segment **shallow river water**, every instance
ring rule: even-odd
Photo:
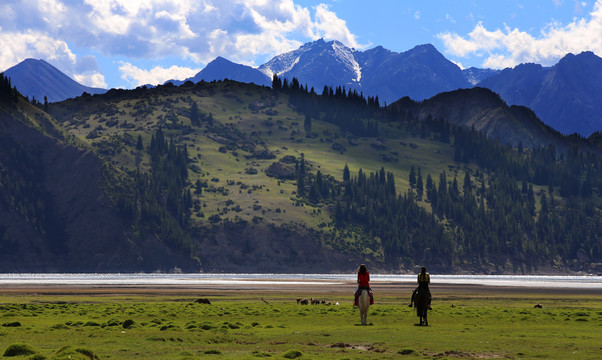
[[[174,286],[217,285],[256,285],[287,284],[292,285],[312,283],[317,284],[341,284],[355,281],[355,274],[226,274],[222,273],[176,274],[155,274],[139,273],[105,274],[0,274],[0,285],[21,285],[25,286],[50,285],[81,285],[126,286],[151,285],[155,286],[168,285]],[[516,286],[536,288],[597,289],[602,289],[602,276],[540,276],[488,275],[443,275],[431,274],[431,283],[496,286]],[[389,274],[383,275],[371,274],[371,283],[415,283],[417,275],[401,275]]]

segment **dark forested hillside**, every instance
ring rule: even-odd
[[[474,126],[468,127],[428,116],[422,121],[417,120],[404,107],[392,107],[392,112],[380,115],[390,121],[405,126],[411,131],[420,131],[421,137],[443,142],[454,142],[454,163],[478,165],[477,169],[465,169],[463,177],[443,171],[436,176],[429,174],[423,179],[420,166],[411,169],[408,182],[410,189],[404,193],[395,192],[394,175],[383,168],[378,172],[367,175],[360,170],[357,177],[349,177],[347,167],[343,173],[343,182],[329,188],[318,170],[315,179],[304,180],[310,190],[305,196],[313,203],[324,201],[332,203],[334,220],[338,230],[359,225],[380,240],[385,263],[398,265],[418,261],[450,269],[458,267],[476,269],[492,264],[492,268],[500,270],[507,264],[512,264],[512,270],[532,272],[564,259],[572,259],[573,264],[599,260],[602,255],[602,219],[599,207],[602,185],[602,161],[596,154],[579,148],[575,139],[562,138],[548,128],[550,144],[542,147],[546,132],[536,133],[537,143],[526,149],[521,142],[515,148],[500,143],[490,137],[496,131],[477,131]],[[533,124],[506,122],[504,126],[522,127],[522,134],[532,134]],[[458,91],[454,105],[471,98],[462,94],[479,90]],[[451,104],[448,113],[452,120],[468,118],[468,114],[455,114]],[[422,200],[430,205],[430,214],[417,204]],[[341,98],[351,103],[356,103],[355,97],[351,93]],[[568,151],[560,151],[553,145],[558,142],[567,147]],[[434,99],[419,105],[427,107]],[[495,111],[500,105],[495,103],[491,108]],[[366,99],[364,108],[370,108]],[[349,124],[354,116],[348,116]]]
[[[189,255],[180,255],[148,233],[134,234],[130,229],[130,224],[121,217],[117,208],[107,192],[108,188],[118,186],[120,182],[112,171],[91,151],[73,144],[47,115],[27,103],[9,81],[0,74],[0,250],[3,259],[0,263],[0,272],[128,271],[154,270],[188,263]]]
[[[187,83],[178,87],[170,84],[151,89],[113,90],[104,95],[84,96],[47,106],[48,113],[18,99],[20,108],[6,112],[6,117],[46,118],[63,137],[47,140],[73,154],[69,161],[50,161],[43,157],[40,166],[21,133],[44,135],[39,129],[8,132],[16,144],[2,149],[4,207],[17,221],[1,223],[2,246],[13,254],[9,264],[18,271],[17,259],[30,250],[13,244],[26,242],[10,229],[22,229],[36,235],[35,247],[70,248],[69,258],[81,257],[93,247],[95,256],[85,258],[97,269],[110,269],[107,264],[124,270],[179,267],[187,271],[349,271],[362,262],[382,271],[409,271],[422,263],[439,272],[524,273],[593,271],[602,260],[602,163],[594,145],[596,139],[566,138],[537,124],[524,124],[520,109],[511,109],[485,93],[476,101],[467,93],[446,94],[419,104],[407,99],[384,109],[376,98],[340,87],[324,87],[321,96],[296,80],[273,78],[273,89],[230,81]],[[480,114],[502,112],[510,115],[495,117],[495,126],[516,131],[525,141],[512,142],[471,124],[474,112],[464,110],[476,103]],[[62,174],[39,183],[31,172]],[[6,99],[13,104],[15,91],[6,83]],[[50,252],[38,252],[48,265],[53,262]],[[69,186],[48,185],[67,176]],[[56,211],[62,204],[75,204],[70,210]],[[24,156],[10,148],[24,148]],[[443,110],[443,98],[449,106],[447,113]],[[20,180],[19,187],[6,185]],[[66,262],[56,266],[68,270]],[[433,114],[422,113],[429,106]],[[142,265],[136,261],[150,259]]]

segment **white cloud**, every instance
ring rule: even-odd
[[[461,57],[473,55],[484,57],[483,66],[495,68],[511,67],[526,62],[534,62],[546,65],[552,65],[568,53],[579,53],[583,51],[592,51],[598,54],[602,54],[602,0],[598,0],[594,5],[594,9],[588,18],[576,19],[571,23],[565,26],[556,23],[552,23],[542,30],[539,37],[535,37],[524,31],[509,28],[499,29],[493,31],[487,30],[480,21],[471,32],[465,37],[450,32],[438,34],[438,36],[443,42],[447,53]]]
[[[191,77],[200,71],[200,69],[193,69],[184,67],[174,66],[167,68],[163,68],[158,66],[149,70],[145,70],[137,67],[128,62],[122,62],[119,69],[122,73],[121,77],[134,87],[148,84],[155,85],[164,83],[166,81],[176,79],[183,79]]]
[[[58,40],[36,31],[27,31],[23,33],[17,33],[0,31],[0,44],[2,44],[2,51],[0,51],[0,69],[4,70],[27,58],[43,58],[46,60],[53,60],[54,63],[65,64],[71,64],[75,63],[76,57],[64,41]]]
[[[421,16],[421,12],[420,11],[416,11],[414,14],[414,18],[417,20],[419,20]]]
[[[100,88],[106,88],[108,87],[102,74],[97,72],[89,72],[91,73],[76,74],[73,76],[74,80],[75,80],[81,84],[91,87]]]
[[[84,85],[88,86],[105,88],[107,85],[104,80],[104,76],[100,73],[95,58],[87,57],[78,58],[71,50],[66,42],[51,37],[45,34],[35,31],[29,30],[23,33],[16,33],[0,31],[0,44],[2,44],[2,51],[0,51],[0,71],[3,71],[28,58],[43,59],[47,61],[69,76]]]
[[[353,35],[347,27],[345,21],[337,17],[335,13],[329,10],[328,6],[320,3],[316,8],[316,22],[314,26],[320,36],[326,38],[338,40],[349,47],[358,48],[365,47],[357,42],[355,35]]]
[[[171,57],[205,63],[218,56],[224,56],[234,61],[252,64],[258,59],[294,49],[304,42],[322,37],[338,40],[351,47],[362,47],[341,18],[323,4],[310,8],[295,4],[293,0],[160,0],[3,0],[0,6],[0,33],[7,32],[21,34],[34,31],[52,39],[59,39],[73,48],[90,49],[105,56],[113,56],[132,59],[143,58],[161,59]]]

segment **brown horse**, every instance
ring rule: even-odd
[[[429,302],[429,294],[427,289],[420,287],[417,292],[415,296],[415,304],[417,315],[420,319],[418,326],[428,326],[427,314],[428,310]]]

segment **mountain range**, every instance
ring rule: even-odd
[[[325,41],[321,39],[314,42],[305,44],[298,49],[275,57],[258,68],[267,75],[276,73],[281,77],[290,79],[296,77],[300,82],[320,92],[325,85],[331,87],[344,86],[348,89],[354,89],[366,95],[379,97],[380,101],[389,103],[407,95],[418,101],[429,98],[441,92],[470,86],[459,67],[448,60],[430,44],[421,45],[402,53],[393,52],[380,46],[364,51],[359,51],[349,48],[337,41]]]
[[[578,133],[584,136],[588,136],[594,132],[602,130],[602,59],[591,52],[584,52],[577,55],[569,54],[564,57],[555,65],[549,68],[534,64],[523,64],[511,69],[506,69],[494,75],[479,82],[479,86],[486,87],[500,94],[502,98],[510,104],[523,105],[529,107],[543,120],[552,127],[565,134]]]
[[[420,45],[401,53],[393,52],[380,46],[364,51],[359,51],[348,47],[337,41],[325,41],[321,39],[303,45],[298,49],[277,56],[257,68],[234,63],[219,56],[193,77],[183,80],[169,80],[176,86],[188,81],[196,82],[228,79],[270,86],[273,73],[290,80],[295,78],[320,94],[325,86],[334,87],[343,86],[347,89],[353,89],[367,96],[377,96],[381,104],[390,103],[406,96],[416,101],[426,100],[440,93],[477,86],[491,89],[510,105],[519,105],[528,107],[545,123],[564,134],[576,133],[585,137],[602,129],[602,59],[589,51],[576,55],[568,54],[555,65],[549,68],[534,64],[523,64],[500,71],[496,70],[472,68],[462,70],[455,64],[447,59],[431,44]],[[49,101],[57,101],[79,95],[83,92],[98,93],[105,90],[88,88],[76,83],[45,62],[29,59],[5,72],[23,94],[40,99],[47,95]]]

